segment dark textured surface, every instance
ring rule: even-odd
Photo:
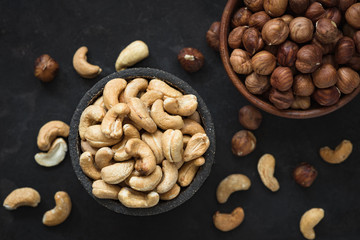
[[[0,202],[16,187],[32,186],[40,192],[42,199],[37,208],[23,208],[10,212],[0,207],[0,239],[142,239],[151,237],[157,239],[245,239],[249,240],[268,239],[280,240],[303,239],[298,228],[299,219],[306,210],[313,207],[325,208],[325,217],[316,228],[317,240],[360,239],[360,208],[359,204],[360,166],[360,107],[359,96],[341,109],[327,116],[306,120],[292,120],[279,118],[265,113],[262,125],[254,133],[258,141],[256,150],[248,156],[241,158],[232,155],[230,145],[232,135],[242,128],[238,122],[238,108],[248,103],[237,91],[227,76],[218,55],[209,48],[205,41],[205,33],[212,22],[220,18],[226,1],[203,0],[163,1],[114,0],[104,1],[19,1],[9,0],[0,2],[0,67],[1,71],[0,92],[0,118],[1,122],[0,157]],[[149,217],[126,216],[106,209],[91,198],[78,181],[72,168],[69,154],[59,166],[47,169],[36,164],[32,157],[38,151],[35,140],[39,129],[46,121],[57,119],[70,123],[72,115],[80,99],[97,81],[113,72],[116,58],[121,49],[135,39],[144,40],[149,46],[151,56],[135,66],[158,68],[171,73],[189,83],[205,101],[212,115],[216,131],[217,145],[215,163],[207,180],[192,198],[177,208],[165,213]],[[61,225],[51,228],[42,225],[41,221],[43,213],[54,206],[53,196],[57,190],[66,190],[72,198],[73,209],[69,218]],[[218,204],[215,197],[216,185],[230,173],[244,173],[252,180],[252,186],[248,191],[234,193],[226,204]],[[97,79],[89,80],[80,78],[72,68],[72,57],[76,49],[83,45],[89,46],[89,61],[102,66],[103,72]],[[277,161],[275,174],[281,185],[279,192],[272,193],[262,185],[256,170],[257,161],[263,153],[272,153]],[[339,165],[330,165],[322,161],[318,155],[318,149],[326,144],[334,148],[344,137],[354,142],[354,151],[347,161]],[[33,63],[36,57],[47,52],[59,62],[60,70],[56,80],[45,85],[33,77]],[[214,228],[211,218],[215,211],[229,211],[238,206],[243,206],[246,215],[243,224],[231,232],[223,233]],[[205,64],[202,70],[194,74],[189,74],[182,70],[176,59],[177,52],[184,46],[193,46],[202,51],[205,57]],[[318,169],[319,176],[310,189],[301,189],[291,178],[292,169],[301,161],[308,161]]]

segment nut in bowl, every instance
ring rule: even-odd
[[[191,198],[204,182],[209,174],[214,161],[215,149],[215,133],[210,114],[204,102],[195,90],[182,80],[170,74],[160,70],[148,68],[133,68],[114,73],[102,79],[89,90],[80,101],[71,121],[69,140],[69,146],[73,167],[78,178],[86,190],[97,202],[111,210],[119,213],[138,216],[153,215],[168,211],[178,206]]]

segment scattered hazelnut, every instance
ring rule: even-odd
[[[305,13],[305,17],[309,19],[314,23],[316,23],[319,19],[324,17],[326,11],[325,10],[322,5],[318,2],[313,2],[307,9]]]
[[[315,89],[315,87],[312,80],[311,75],[307,74],[305,75],[301,74],[294,77],[293,90],[295,95],[300,96],[308,96],[312,95]]]
[[[188,72],[195,72],[199,71],[202,67],[204,63],[204,57],[202,53],[198,50],[194,48],[185,48],[181,50],[180,51],[178,55],[178,60],[183,68]]]
[[[235,27],[248,25],[249,21],[249,19],[252,14],[246,7],[241,7],[243,8],[238,9],[234,14],[232,18],[231,22],[234,28]]]
[[[244,0],[244,4],[252,11],[255,12],[262,11],[263,9],[263,0]]]
[[[284,42],[287,38],[289,34],[289,26],[280,18],[276,18],[268,21],[267,21],[263,27],[262,32],[262,36],[265,41],[268,45],[278,45]]]
[[[294,109],[300,109],[305,110],[310,108],[311,104],[311,100],[309,96],[295,96],[294,102],[292,103],[291,108]]]
[[[349,67],[350,67],[356,71],[360,71],[360,54],[355,53],[354,55],[348,63],[347,63]]]
[[[335,69],[338,69],[338,64],[335,60],[335,56],[333,55],[330,54],[323,56],[322,63],[323,65],[328,64],[332,65]]]
[[[339,0],[339,2],[338,7],[340,11],[345,12],[346,12],[346,11],[349,7],[357,2],[357,0]]]
[[[360,78],[358,73],[352,69],[347,67],[343,67],[338,70],[338,80],[336,85],[341,92],[345,94],[349,94],[355,90],[359,85],[360,83]]]
[[[52,58],[47,54],[43,54],[35,60],[34,69],[34,75],[39,79],[44,82],[48,82],[52,81],[55,77],[57,73],[59,68],[59,64]]]
[[[275,107],[282,110],[283,109],[288,109],[292,104],[294,100],[294,96],[292,91],[291,89],[285,92],[278,91],[277,89],[273,88],[270,91],[269,96],[269,100],[273,103]]]
[[[360,29],[360,3],[356,3],[352,5],[346,10],[345,17],[348,24],[349,24],[356,29]]]
[[[260,75],[258,75],[258,74],[254,72],[252,73],[246,77],[245,81],[245,85],[247,89],[250,93],[258,95],[262,94],[268,90],[270,86],[268,76]]]
[[[239,111],[239,121],[242,126],[250,130],[254,130],[258,129],[262,121],[262,115],[260,111],[256,108],[251,105],[245,105],[247,106],[243,106]]]
[[[355,29],[347,23],[346,23],[342,26],[342,30],[345,37],[346,36],[353,38],[357,30]]]
[[[354,34],[353,38],[356,48],[357,51],[360,55],[360,31],[358,31]]]
[[[291,69],[288,67],[283,67],[279,66],[281,67],[277,67],[273,72],[270,78],[270,82],[271,86],[275,88],[280,91],[285,91],[289,90],[292,86],[293,82],[293,75]]]
[[[252,57],[251,62],[252,69],[258,74],[263,75],[269,75],[272,73],[276,66],[276,58],[274,55],[267,51],[264,50],[257,53]]]
[[[336,43],[342,36],[340,35],[342,35],[338,28],[337,27],[336,23],[326,18],[320,18],[316,23],[316,31],[315,36],[321,43],[326,44]]]
[[[230,58],[230,62],[234,71],[239,74],[249,74],[252,72],[252,68],[251,61],[249,53],[241,49],[235,49],[231,54]]]
[[[273,17],[278,17],[284,14],[286,10],[288,4],[288,0],[264,0],[263,6],[266,13]]]
[[[327,88],[332,86],[336,84],[337,80],[337,72],[335,68],[330,64],[322,64],[313,74],[312,72],[312,77],[314,85],[319,88]]]
[[[245,49],[252,55],[253,55],[258,51],[264,47],[264,43],[260,33],[256,28],[248,28],[243,34],[242,39],[242,43]]]
[[[246,26],[241,26],[234,28],[229,34],[228,39],[228,43],[231,48],[235,49],[240,47],[242,42],[242,38],[243,34],[248,27]]]
[[[293,173],[293,177],[296,183],[303,187],[310,187],[315,180],[317,176],[318,172],[317,171],[313,166],[308,163],[304,162],[302,162],[294,169]]]
[[[339,101],[341,94],[341,93],[337,87],[335,86],[331,86],[333,87],[322,89],[316,89],[313,95],[314,100],[319,104],[323,106],[330,106],[335,104]]]
[[[288,26],[290,23],[294,18],[292,15],[288,14],[282,16],[280,17]]]
[[[335,7],[331,8],[330,8],[326,10],[324,17],[325,18],[329,19],[336,23],[336,24],[338,27],[341,23],[342,15],[339,9]]]
[[[290,67],[294,66],[296,60],[296,56],[299,49],[298,45],[293,42],[288,40],[280,45],[277,54],[277,60],[280,65],[286,67]]]
[[[249,27],[254,27],[261,31],[266,22],[270,20],[272,18],[264,11],[259,11],[261,12],[257,12],[253,14],[252,14],[249,20]]]
[[[313,23],[308,18],[302,17],[297,17],[292,20],[289,25],[290,31],[290,36],[292,40],[298,43],[304,43],[312,40],[313,36],[314,26],[313,28]]]
[[[299,15],[302,15],[307,9],[309,5],[309,0],[289,0],[289,6],[291,10],[295,13]]]
[[[311,43],[312,44],[313,44],[320,48],[323,54],[325,55],[331,53],[333,53],[335,49],[336,43],[328,44],[324,44],[320,42],[320,41],[315,38],[314,37]]]
[[[325,6],[329,8],[332,7],[334,7],[338,5],[339,0],[316,0]]]
[[[295,63],[297,70],[298,70],[303,73],[310,73],[314,72],[317,68],[319,68],[322,62],[322,52],[320,48],[315,45],[311,44],[307,45],[306,45],[299,49],[298,53],[297,54],[297,59]]]
[[[256,145],[256,139],[252,132],[245,130],[241,130],[234,135],[232,139],[232,153],[238,156],[245,156],[249,154],[255,149]]]
[[[220,22],[216,21],[218,22],[213,22],[210,27],[206,34],[206,39],[207,43],[210,47],[216,51],[219,51],[219,44],[220,44],[219,40],[220,26]]]
[[[335,49],[335,59],[338,64],[346,64],[351,59],[355,52],[355,44],[353,40],[349,37],[342,37],[337,43]]]

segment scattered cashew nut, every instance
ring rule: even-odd
[[[115,139],[109,138],[104,135],[101,130],[101,125],[93,125],[89,127],[88,127],[85,133],[85,138],[88,143],[93,147],[99,148],[104,147],[110,146],[115,144],[119,142],[121,140],[119,139]]]
[[[161,180],[161,182],[157,185],[156,190],[160,195],[169,191],[173,188],[177,181],[178,177],[178,170],[175,165],[167,160],[164,160],[162,163],[162,167],[163,177]]]
[[[87,128],[93,125],[102,121],[106,113],[105,109],[102,107],[95,105],[90,105],[83,111],[80,118],[79,127],[79,134],[81,139],[84,140],[85,140],[85,135]]]
[[[236,207],[230,214],[222,213],[221,214],[218,210],[213,216],[213,222],[216,228],[224,232],[230,231],[234,229],[240,225],[243,221],[245,216],[244,213],[243,209],[240,207]]]
[[[131,174],[125,181],[127,185],[128,185],[133,189],[135,190],[144,192],[153,190],[160,182],[162,178],[163,174],[160,166],[156,166],[155,170],[149,175],[147,176],[136,176],[135,174]]]
[[[183,136],[180,130],[178,130],[168,129],[163,133],[161,143],[162,141],[162,147],[165,158],[171,162],[181,162],[183,159],[183,151],[184,153],[183,144]]]
[[[146,79],[142,78],[136,78],[134,79],[128,83],[123,93],[124,93],[123,98],[124,98],[124,102],[127,103],[131,97],[137,97],[137,96],[140,91],[145,91],[148,86],[148,82]]]
[[[216,196],[219,203],[225,203],[233,192],[244,190],[248,190],[250,188],[251,184],[251,183],[250,179],[246,176],[242,174],[231,174],[225,178],[221,181],[217,188]]]
[[[97,180],[93,182],[92,187],[92,194],[98,198],[103,199],[109,199],[118,200],[118,194],[121,189],[122,188],[116,185],[108,184],[105,181],[101,180]]]
[[[150,107],[156,100],[161,99],[163,98],[164,94],[162,92],[154,90],[149,90],[140,97],[140,100],[144,103],[146,107]]]
[[[129,118],[133,121],[138,125],[143,128],[148,132],[153,133],[157,130],[157,127],[154,121],[150,116],[147,108],[143,102],[138,98],[133,97],[128,100],[128,105],[130,109],[130,111]]]
[[[14,210],[22,206],[28,206],[35,207],[39,204],[40,200],[41,200],[40,195],[35,189],[29,187],[25,187],[23,188],[19,188],[12,191],[5,199],[3,203],[3,206],[8,210]]]
[[[131,43],[121,51],[116,61],[115,66],[116,71],[120,71],[125,69],[128,67],[132,66],[138,62],[139,62],[149,56],[149,51],[148,47],[144,42],[140,40],[137,40]]]
[[[123,187],[120,191],[118,195],[118,198],[121,203],[125,206],[129,208],[149,208],[155,206],[159,201],[159,194],[153,191],[149,193],[138,192],[138,191],[132,189],[127,187]]]
[[[130,111],[129,107],[125,104],[123,103],[119,103],[115,105],[106,113],[106,114],[101,124],[101,129],[103,133],[106,137],[111,138],[118,139],[122,137],[123,132],[122,123],[124,118]]]
[[[67,144],[65,140],[61,138],[57,138],[52,144],[48,152],[44,153],[37,153],[34,157],[36,162],[40,165],[46,167],[52,167],[57,165],[63,161],[65,157],[67,150]]]
[[[151,149],[146,143],[139,139],[134,138],[127,141],[127,142],[125,146],[125,150],[128,154],[136,159],[135,169],[143,175],[148,175],[152,173],[155,170],[156,166],[156,160],[154,155]]]
[[[181,116],[175,115],[177,116],[170,115],[164,111],[163,105],[163,101],[159,99],[152,104],[151,111],[150,113],[151,117],[158,127],[159,127],[164,130],[171,129],[180,129],[184,126],[184,122]]]
[[[328,147],[327,146],[320,149],[320,155],[323,160],[329,163],[333,164],[337,164],[341,163],[347,159],[351,153],[353,148],[353,147],[352,143],[348,140],[344,140],[334,149],[336,150],[333,150]]]
[[[185,95],[175,98],[166,98],[164,101],[164,108],[168,113],[176,115],[185,116],[189,116],[193,114],[196,111],[198,104],[196,96],[191,94],[187,94],[189,95]]]
[[[115,105],[119,103],[119,97],[120,95],[126,87],[127,85],[127,81],[124,79],[120,78],[116,78],[111,80],[104,86],[103,95],[104,103],[107,109],[110,109]]]
[[[303,235],[305,238],[310,240],[315,239],[315,234],[314,227],[323,219],[324,215],[324,210],[320,208],[313,208],[305,212],[301,218],[300,223],[300,230]]]
[[[146,132],[142,134],[141,139],[150,147],[154,154],[156,159],[156,163],[159,164],[163,161],[164,157],[162,146],[162,137],[163,133],[161,131],[157,130],[155,133],[151,134]]]
[[[279,190],[280,186],[277,180],[274,176],[275,166],[275,158],[270,154],[264,154],[259,160],[257,168],[261,179],[264,185],[270,190],[274,192]]]
[[[88,48],[84,46],[81,46],[75,53],[73,57],[73,66],[76,71],[81,77],[86,78],[93,78],[100,74],[102,70],[99,66],[95,65],[93,65],[87,62],[87,57],[86,55],[88,51]]]
[[[178,183],[183,187],[190,185],[190,184],[194,178],[200,166],[201,166],[205,163],[205,159],[202,157],[200,157],[190,162],[186,162],[179,170],[178,175]]]
[[[200,133],[196,133],[198,134],[193,135],[187,144],[186,148],[185,148],[183,156],[183,160],[186,162],[197,158],[201,156],[206,152],[210,145],[210,143],[209,139],[206,134]]]
[[[171,200],[175,198],[179,195],[181,188],[178,184],[175,184],[169,191],[164,193],[160,194],[160,199],[163,200]]]
[[[94,160],[92,154],[89,152],[84,152],[80,155],[79,164],[80,166],[85,175],[92,179],[96,180],[101,178],[100,171],[96,168],[94,164]]]
[[[196,134],[197,133],[205,133],[205,131],[204,129],[200,124],[193,120],[189,119],[184,119],[184,126],[180,129],[181,131],[184,135],[186,134],[192,136]]]
[[[134,168],[134,163],[133,159],[128,161],[120,162],[121,163],[116,163],[106,167],[102,168],[101,173],[101,179],[105,181],[106,183],[111,184],[117,184],[124,181],[132,172]]]
[[[164,95],[169,97],[176,98],[182,96],[183,94],[179,91],[174,88],[169,86],[168,84],[161,80],[157,79],[153,79],[149,82],[148,89],[149,90],[154,90],[162,92]]]
[[[66,220],[69,215],[71,211],[72,205],[70,197],[66,192],[62,191],[58,191],[55,195],[54,197],[56,205],[55,208],[52,209],[46,212],[43,217],[42,221],[44,225],[49,226],[55,226],[60,224]]]
[[[95,163],[98,169],[100,169],[100,170],[105,167],[111,165],[111,161],[114,155],[114,152],[108,147],[103,147],[98,150],[95,155]]]
[[[61,121],[55,121],[57,120],[53,121],[48,122],[40,128],[37,139],[37,143],[38,147],[41,151],[47,151],[49,150],[51,146],[53,141],[59,136],[66,137],[68,137],[70,128],[67,124]]]

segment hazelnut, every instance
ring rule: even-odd
[[[308,163],[304,162],[302,162],[294,169],[293,173],[293,177],[296,183],[303,187],[310,187],[315,180],[317,176],[318,172],[317,171],[313,166]]]
[[[339,2],[338,7],[340,11],[345,12],[349,7],[357,2],[357,0],[339,0]]]
[[[219,51],[219,42],[220,26],[220,22],[213,22],[206,34],[206,39],[207,43],[210,47],[216,51]]]
[[[296,60],[296,56],[299,49],[298,45],[293,42],[288,40],[280,45],[277,53],[277,57],[278,63],[282,66],[286,67],[290,67],[294,66]]]
[[[276,19],[272,19],[265,23],[262,30],[262,36],[265,41],[268,45],[278,45],[284,42],[287,38],[289,34],[289,28],[287,24],[280,18],[274,18]]]
[[[337,80],[337,72],[335,68],[330,64],[324,64],[318,68],[313,74],[312,72],[312,77],[314,85],[319,88],[327,88],[332,86],[336,84]]]
[[[249,154],[255,149],[256,145],[256,139],[252,132],[246,130],[243,130],[236,132],[232,139],[232,152],[237,156],[245,156]]]
[[[241,49],[235,49],[231,54],[230,58],[230,62],[234,71],[239,74],[250,74],[252,71],[251,61],[249,53]]]
[[[338,69],[338,64],[335,60],[335,56],[333,55],[330,54],[323,56],[322,63],[323,65],[328,64],[332,65],[335,69]]]
[[[287,14],[280,17],[287,25],[291,24],[289,23],[295,18],[291,15]]]
[[[276,58],[274,55],[267,51],[264,50],[257,53],[252,57],[251,62],[252,69],[258,74],[263,75],[269,75],[272,73],[276,66]]]
[[[264,47],[264,43],[260,33],[256,28],[248,28],[243,34],[242,38],[242,42],[245,49],[252,55]]]
[[[277,67],[273,72],[270,78],[270,82],[271,86],[275,88],[280,91],[285,91],[289,90],[292,86],[293,82],[293,75],[291,69],[287,67]]]
[[[292,104],[294,100],[294,96],[292,91],[291,89],[285,92],[278,91],[277,89],[273,88],[270,91],[269,96],[269,100],[273,103],[275,107],[282,110],[283,109],[288,109]]]
[[[356,3],[352,5],[346,10],[345,16],[347,23],[356,29],[360,29],[360,3]]]
[[[184,48],[181,50],[180,51],[178,55],[178,60],[185,71],[190,72],[195,72],[199,71],[202,67],[204,63],[204,57],[202,53],[198,50],[194,48],[191,48],[187,47],[189,48]]]
[[[320,89],[316,89],[313,95],[314,100],[319,104],[323,106],[330,106],[335,104],[339,101],[341,94],[341,93],[337,87],[335,86],[333,86],[329,88]]]
[[[242,38],[243,34],[248,27],[246,26],[241,26],[234,28],[229,34],[228,39],[228,43],[231,48],[235,49],[240,47],[242,42]]]
[[[336,43],[328,44],[324,44],[320,42],[315,38],[314,37],[311,43],[315,45],[321,49],[322,53],[326,55],[326,54],[333,53],[335,49]]]
[[[356,47],[357,52],[360,54],[360,31],[357,31],[354,35],[353,37],[354,43]]]
[[[307,74],[305,75],[301,74],[296,76],[295,76],[293,84],[293,90],[295,95],[300,96],[311,96],[315,89],[315,87],[312,80],[311,75]]]
[[[322,52],[320,48],[315,45],[311,44],[307,45],[306,45],[299,49],[298,53],[297,54],[297,59],[295,63],[297,70],[303,73],[310,73],[314,72],[317,68],[319,68],[322,62]]]
[[[353,38],[357,30],[353,28],[353,27],[346,23],[345,23],[342,28],[342,29],[344,36],[347,36]]]
[[[258,129],[261,123],[262,119],[262,115],[260,111],[256,108],[251,105],[245,105],[247,106],[243,106],[239,111],[239,121],[242,126],[250,130],[254,130]]]
[[[346,64],[351,59],[355,52],[355,44],[353,40],[349,37],[343,37],[338,41],[336,46],[335,49],[335,59],[338,64]]]
[[[244,4],[252,11],[254,12],[258,12],[263,10],[263,0],[244,0]]]
[[[316,31],[315,36],[321,43],[326,44],[336,43],[341,37],[341,33],[337,27],[336,23],[326,18],[322,18],[316,22]]]
[[[55,77],[57,73],[59,68],[59,64],[52,58],[47,54],[43,54],[35,60],[34,69],[34,75],[39,79],[44,82],[48,82],[52,81]]]
[[[331,20],[337,24],[335,25],[339,26],[341,23],[342,15],[339,9],[334,7],[334,8],[327,9],[325,13],[324,18],[330,19]]]
[[[313,36],[314,27],[312,22],[308,18],[302,17],[297,17],[292,20],[289,25],[290,31],[290,36],[292,40],[298,43],[304,43],[312,40]]]
[[[334,7],[338,5],[338,1],[340,0],[316,0],[325,6],[329,8],[332,7]]]
[[[277,56],[279,48],[279,45],[265,45],[264,50],[268,51],[269,52],[275,56]]]
[[[299,15],[301,15],[305,12],[309,5],[309,0],[289,0],[289,8],[295,13]]]
[[[311,100],[309,96],[295,96],[294,102],[292,103],[291,108],[294,109],[300,109],[305,110],[309,108],[310,108],[311,104]]]
[[[258,95],[262,94],[268,90],[270,86],[268,76],[260,75],[259,75],[254,72],[252,73],[246,77],[245,81],[245,85],[247,89],[250,93]]]
[[[313,2],[308,8],[305,13],[305,17],[309,19],[314,23],[316,23],[321,17],[322,19],[326,12],[322,5],[318,2]]]
[[[287,8],[288,2],[288,0],[264,0],[263,6],[266,13],[273,17],[278,17],[284,14]]]
[[[348,66],[357,71],[360,71],[360,54],[356,54],[356,52],[353,57],[351,59],[347,64],[348,64]]]
[[[241,26],[248,25],[249,21],[249,19],[252,14],[246,7],[243,7],[241,8],[235,12],[232,18],[231,22],[234,28],[235,27]]]
[[[250,27],[254,27],[261,31],[266,22],[270,20],[272,18],[264,11],[259,11],[261,12],[257,12],[253,14],[252,14],[249,20],[249,25]]]
[[[359,85],[360,83],[360,78],[358,73],[350,68],[347,67],[343,67],[338,70],[338,80],[336,85],[341,92],[345,94],[349,94],[355,90]]]

